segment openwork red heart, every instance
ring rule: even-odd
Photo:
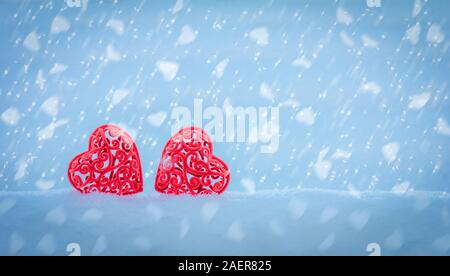
[[[70,162],[68,170],[68,177],[70,182],[76,189],[82,193],[100,192],[121,195],[126,195],[138,193],[143,191],[143,181],[141,163],[137,147],[130,135],[120,128],[112,125],[103,125],[96,129],[91,135],[89,141],[89,147],[87,151],[78,155]]]
[[[221,160],[213,155],[213,147],[211,139],[203,129],[196,127],[189,127],[181,130],[174,135],[167,143],[164,149],[158,169],[155,182],[155,189],[159,192],[167,194],[187,194],[196,195],[216,193],[220,194],[226,190],[230,180],[230,173],[227,165]]]

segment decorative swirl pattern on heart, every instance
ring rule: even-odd
[[[230,181],[230,173],[228,167],[225,162],[213,155],[213,147],[211,139],[203,129],[192,126],[180,130],[168,141],[163,151],[160,163],[158,169],[155,182],[155,189],[159,192],[166,194],[173,194],[177,195],[182,194],[200,195],[216,193],[219,194],[224,192]]]
[[[123,195],[135,194],[143,191],[143,181],[141,163],[138,150],[131,136],[119,127],[111,125],[104,125],[97,128],[90,137],[88,151],[82,153],[73,158],[69,165],[68,174],[69,181],[76,189],[82,193],[89,193],[96,192]]]

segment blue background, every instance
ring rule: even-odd
[[[450,121],[449,83],[450,45],[448,40],[450,1],[428,0],[417,16],[412,16],[414,0],[383,1],[380,8],[369,8],[364,0],[341,1],[185,1],[181,10],[173,12],[174,1],[89,1],[86,8],[68,8],[63,1],[0,1],[0,114],[12,106],[20,112],[20,119],[15,126],[0,122],[0,192],[38,191],[37,182],[41,180],[54,182],[52,190],[71,189],[66,174],[69,160],[87,148],[87,137],[97,126],[107,123],[118,123],[133,135],[140,152],[145,178],[145,194],[155,194],[153,183],[161,152],[170,135],[170,112],[175,104],[192,108],[194,98],[202,98],[204,106],[222,106],[226,100],[235,106],[280,107],[280,146],[277,152],[270,154],[260,153],[260,144],[250,145],[243,143],[215,143],[215,153],[229,164],[232,176],[229,192],[246,192],[241,180],[254,182],[256,191],[269,191],[302,188],[313,188],[336,191],[390,191],[396,185],[407,181],[411,190],[449,192],[450,137],[436,132],[438,117]],[[320,179],[313,170],[319,151],[329,147],[327,158],[332,165],[328,178]],[[162,59],[179,63],[179,71],[173,80],[167,81],[157,72],[156,63]],[[56,129],[53,138],[38,141],[38,132],[53,121],[67,119],[68,123]],[[411,96],[426,92],[432,93],[429,102],[419,110],[408,109]],[[439,25],[446,38],[440,43],[433,44],[426,41],[427,31],[432,24]],[[185,24],[198,32],[194,41],[186,45],[176,44],[182,28]],[[41,110],[41,104],[51,96],[59,99],[59,110],[56,116],[50,116]],[[295,119],[298,112],[310,106],[316,114],[315,124],[305,125]],[[58,14],[70,22],[69,31],[56,34],[50,32],[52,22]],[[388,143],[398,143],[400,147],[395,162],[386,162],[381,148]],[[248,36],[251,30],[263,27],[269,35],[268,45],[259,45]],[[39,51],[30,51],[23,46],[24,39],[33,30],[39,35]],[[420,22],[421,30],[418,43],[414,45],[404,39],[406,30]],[[111,91],[126,88],[130,94],[109,111]],[[148,115],[163,111],[169,116],[159,128],[147,123]],[[107,63],[102,59],[109,44],[121,54],[121,61]],[[361,92],[361,85],[372,80],[382,88],[378,95]],[[354,19],[349,25],[337,23],[338,8],[344,8]],[[122,36],[107,26],[110,19],[122,20],[125,28]],[[224,59],[230,60],[223,75],[220,79],[212,74],[216,65]],[[260,96],[259,91],[262,82],[272,87],[274,98],[270,100]],[[331,160],[331,156],[338,148],[352,153],[348,159]],[[380,43],[378,48],[364,47],[362,35],[368,35]],[[310,68],[292,66],[292,61],[303,56],[311,62]],[[66,71],[51,76],[49,72],[55,63],[68,65]],[[21,162],[28,163],[25,175],[19,179],[14,178]],[[35,82],[40,69],[46,81],[42,91]],[[355,42],[353,46],[346,45],[340,37],[343,31]],[[296,102],[295,106],[284,106],[287,101]],[[439,217],[443,209],[437,209],[434,214]]]

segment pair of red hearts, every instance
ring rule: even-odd
[[[137,147],[130,135],[120,128],[112,125],[103,125],[95,130],[90,137],[88,150],[76,156],[69,164],[68,173],[69,180],[76,189],[82,193],[100,192],[121,195],[135,194],[143,191],[143,177],[140,157]],[[180,130],[168,141],[164,148],[155,181],[155,187],[156,191],[167,194],[185,194],[198,195],[215,193],[219,194],[225,191],[230,181],[230,173],[227,165],[213,154],[213,147],[211,139],[203,129],[196,127],[189,127]]]

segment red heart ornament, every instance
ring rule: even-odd
[[[82,193],[100,192],[121,195],[126,195],[138,193],[143,191],[143,181],[141,163],[137,147],[129,134],[117,126],[109,125],[104,125],[97,128],[91,135],[89,141],[89,147],[87,151],[80,154],[73,158],[69,165],[68,172],[68,178],[71,183],[76,189]]]
[[[191,126],[180,130],[168,141],[164,148],[158,169],[155,182],[155,187],[156,191],[166,194],[187,194],[196,195],[216,193],[220,194],[224,192],[228,185],[230,180],[230,174],[227,164],[217,157],[213,155],[213,147],[211,139],[203,129]]]

